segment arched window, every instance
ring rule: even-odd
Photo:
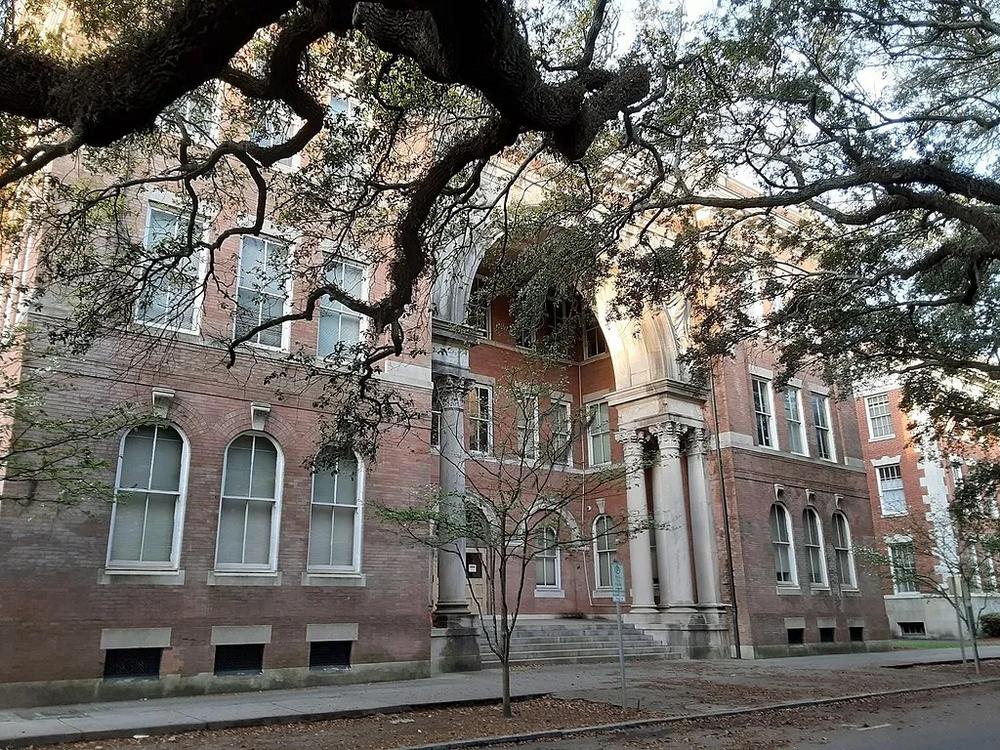
[[[780,585],[796,585],[796,575],[790,518],[786,508],[776,503],[771,506],[770,518],[771,537],[774,556],[776,582]]]
[[[839,581],[842,588],[857,588],[857,583],[853,555],[851,536],[848,521],[844,513],[838,511],[833,514],[833,544],[836,558]]]
[[[267,437],[259,434],[246,434],[235,439],[226,450],[216,558],[216,567],[221,570],[276,570],[282,462],[277,446]]]
[[[827,573],[823,538],[821,522],[818,514],[814,508],[806,508],[803,515],[805,534],[805,545],[808,556],[810,579],[810,583],[814,585],[825,586],[827,582]]]
[[[594,539],[597,586],[602,589],[611,588],[611,564],[617,551],[614,533],[612,529],[613,525],[612,519],[608,515],[603,515],[594,520]]]
[[[341,455],[333,467],[315,471],[313,475],[309,551],[309,566],[310,570],[353,572],[360,572],[361,544],[361,515],[363,492],[363,467],[355,457]]]
[[[560,589],[560,551],[558,545],[558,531],[552,527],[544,527],[537,532],[538,553],[535,560],[536,578],[536,588]]]
[[[133,428],[123,437],[119,457],[107,560],[108,566],[118,568],[169,569],[178,566],[183,515],[188,451],[185,441],[174,427],[156,425]]]

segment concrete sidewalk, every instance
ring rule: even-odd
[[[0,711],[0,749],[89,739],[158,734],[269,723],[304,721],[494,701],[500,697],[500,671],[488,670],[482,672],[444,675],[420,680],[175,698],[18,709]],[[959,658],[958,648],[781,659],[752,662],[734,660],[703,662],[678,661],[646,662],[629,666],[630,695],[648,710],[678,712],[753,705],[766,699],[830,697],[858,692],[858,686],[889,690],[916,684],[953,681],[955,674],[928,675],[906,670],[883,670],[884,666],[946,662]],[[617,666],[601,664],[514,670],[511,689],[515,698],[548,694],[617,703],[619,694]],[[983,657],[1000,657],[1000,647],[984,648]]]

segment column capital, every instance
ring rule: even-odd
[[[645,442],[647,438],[646,434],[639,430],[634,428],[620,428],[615,433],[615,440],[622,445],[626,463],[632,463],[637,461],[641,461]]]
[[[679,454],[680,440],[687,427],[676,421],[668,420],[654,425],[649,428],[650,433],[657,438],[659,450],[661,458],[677,458]]]
[[[453,374],[442,374],[434,377],[434,382],[437,392],[438,400],[442,408],[462,408],[468,394],[474,383],[472,379]]]
[[[705,455],[708,450],[709,433],[707,429],[702,427],[690,428],[688,435],[688,440],[686,452],[689,455]]]

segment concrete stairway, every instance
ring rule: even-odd
[[[511,645],[511,664],[559,664],[613,662],[618,661],[618,635],[616,622],[605,620],[563,619],[534,620],[519,621],[515,628]],[[626,660],[682,658],[677,650],[656,642],[650,637],[630,625],[623,625]],[[488,648],[484,635],[479,634],[482,668],[500,667],[499,658]]]

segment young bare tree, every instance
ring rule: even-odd
[[[1000,516],[997,511],[997,476],[995,463],[983,463],[982,473],[974,469],[959,487],[953,500],[946,509],[932,510],[918,518],[912,516],[894,527],[893,535],[885,548],[864,548],[857,551],[863,564],[898,590],[929,593],[947,602],[955,611],[957,620],[969,635],[976,673],[980,674],[979,637],[981,616],[1000,602],[1000,589],[998,585],[997,554],[1000,550]]]
[[[473,407],[468,438],[469,450],[460,467],[466,478],[466,489],[458,497],[433,487],[422,501],[406,508],[379,508],[377,512],[410,540],[442,553],[463,556],[466,542],[482,554],[482,572],[464,565],[469,583],[481,573],[486,581],[481,593],[469,586],[486,644],[500,662],[504,716],[511,716],[510,683],[511,641],[525,597],[533,587],[555,588],[559,583],[561,556],[586,555],[596,541],[616,547],[633,535],[650,528],[651,519],[602,513],[603,522],[589,529],[584,502],[606,492],[625,491],[625,468],[613,464],[592,469],[578,469],[574,455],[598,416],[579,412],[566,397],[564,385],[544,368],[530,366],[512,371],[494,387],[496,409],[489,422]],[[456,505],[465,512],[454,513]]]

